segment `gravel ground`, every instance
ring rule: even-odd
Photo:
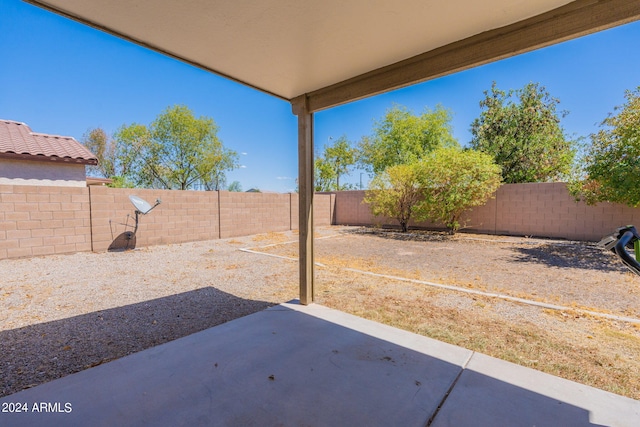
[[[318,253],[344,259],[351,257],[366,259],[374,270],[407,272],[420,279],[541,301],[549,303],[606,312],[619,315],[640,318],[640,277],[632,273],[611,253],[593,243],[497,236],[462,234],[453,235],[415,232],[409,234],[373,229],[357,229],[349,233],[348,244],[334,240],[319,241]]]
[[[117,253],[85,253],[0,261],[0,397],[220,324],[297,297],[298,289],[297,263],[279,258],[238,251],[246,246],[281,256],[297,256],[297,244],[283,244],[297,239],[296,233],[286,232],[176,245],[158,246]],[[461,235],[454,237],[430,233],[402,234],[377,230],[327,226],[316,230],[316,237],[334,236],[316,241],[316,260],[340,268],[347,267],[507,294],[640,318],[640,281],[610,254],[589,244],[488,236]],[[541,315],[540,309],[497,300],[492,306],[495,315],[507,319],[549,322],[551,317]],[[318,268],[318,300],[322,303],[323,283],[343,281],[360,285],[376,278],[342,270]],[[477,308],[472,297],[449,292],[439,294],[430,303],[449,306]],[[402,291],[402,281],[393,288]]]
[[[266,235],[241,238],[152,247],[114,253],[85,253],[0,261],[0,326],[0,397],[178,338],[263,309],[296,297],[297,267],[295,263],[258,255],[239,252],[237,248],[272,242]],[[273,236],[277,240],[283,236]]]

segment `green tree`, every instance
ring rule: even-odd
[[[242,192],[242,187],[239,181],[234,181],[228,186],[227,190],[231,192]]]
[[[134,187],[139,181],[135,178],[146,173],[146,164],[141,155],[144,149],[149,143],[150,135],[146,125],[134,124],[127,126],[123,126],[115,132],[113,140],[115,141],[116,147],[114,175],[109,178],[114,179],[114,186],[119,187]]]
[[[315,160],[316,176],[316,182],[315,187],[316,191],[342,191],[351,187],[340,183],[341,176],[349,173],[351,168],[356,162],[357,150],[352,147],[346,136],[342,136],[331,145],[325,145],[323,155],[319,157]]]
[[[320,192],[325,191],[330,191],[334,190],[333,186],[335,183],[335,175],[329,164],[321,158],[316,158],[314,162],[315,172],[315,184],[314,186],[315,190]]]
[[[359,145],[360,156],[359,161],[363,168],[369,172],[378,175],[392,165],[413,163],[435,148],[442,146],[459,146],[452,134],[451,119],[451,113],[440,105],[433,110],[426,108],[422,115],[417,116],[404,107],[394,106],[386,112],[384,118],[374,123],[373,134],[362,139]]]
[[[591,143],[579,165],[581,172],[580,177],[570,182],[569,189],[574,196],[584,199],[589,204],[604,201],[620,203],[633,207],[640,207],[640,86],[633,91],[625,91],[626,101],[624,105],[615,109],[620,111],[617,115],[610,114],[601,124],[602,129],[595,134],[591,134]]]
[[[412,164],[400,164],[388,167],[385,171],[375,176],[370,183],[369,188],[365,193],[364,202],[368,204],[373,215],[396,219],[400,225],[402,232],[406,232],[411,218],[418,220],[423,218],[424,207],[423,203],[420,171],[416,162]]]
[[[452,235],[459,230],[461,215],[471,207],[483,205],[492,196],[501,184],[501,170],[490,155],[473,150],[461,150],[457,148],[444,147],[432,151],[419,162],[417,168],[419,174],[422,198],[421,207],[421,214],[432,221],[444,224]]]
[[[98,159],[98,165],[89,167],[89,174],[109,178],[113,180],[111,187],[130,187],[134,185],[127,177],[132,161],[135,156],[134,144],[129,144],[109,137],[105,131],[101,128],[95,128],[87,131],[83,136],[82,143],[91,151],[95,154]]]
[[[89,130],[84,134],[81,142],[88,150],[95,154],[98,160],[98,165],[93,166],[89,166],[88,170],[91,175],[95,175],[106,178],[111,177],[115,175],[116,151],[116,146],[113,140],[110,139],[105,131],[101,128],[95,128]]]
[[[433,151],[417,162],[392,166],[381,174],[375,176],[371,183],[370,188],[365,194],[365,201],[369,206],[373,215],[397,219],[403,232],[407,231],[410,220],[421,221],[429,220],[444,224],[453,235],[462,226],[460,219],[463,213],[472,207],[482,205],[489,199],[501,184],[500,166],[496,165],[491,156],[474,150],[462,150],[456,147],[441,147]]]
[[[201,184],[207,189],[220,189],[224,184],[225,172],[237,167],[238,159],[237,153],[224,147],[217,135],[218,128],[213,119],[206,117],[196,118],[187,106],[174,106],[168,108],[148,126],[136,124],[121,127],[114,137],[124,148],[121,154],[125,168],[125,176],[136,185],[153,188],[178,189],[185,190]]]
[[[223,189],[226,184],[226,172],[234,169],[239,166],[237,154],[233,151],[227,149],[220,144],[213,149],[215,150],[206,154],[203,161],[196,167],[201,176],[201,180],[206,190],[211,191],[215,191]]]
[[[471,144],[472,148],[492,155],[498,165],[502,166],[502,175],[505,183],[540,182],[560,179],[570,173],[575,152],[575,142],[568,139],[564,134],[559,115],[563,117],[567,114],[556,111],[559,100],[552,98],[547,91],[536,83],[530,83],[516,91],[511,90],[507,92],[498,89],[494,81],[490,91],[484,91],[485,99],[480,102],[480,106],[483,110],[471,125],[472,139]]]

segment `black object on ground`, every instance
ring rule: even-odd
[[[605,237],[598,243],[601,245],[615,253],[630,270],[640,276],[640,264],[638,261],[638,255],[640,252],[640,236],[636,228],[632,225],[629,225],[618,228],[614,234]],[[629,254],[627,249],[631,249],[635,251],[635,257]]]

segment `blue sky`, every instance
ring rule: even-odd
[[[0,0],[0,50],[3,54],[0,70],[0,118],[25,122],[36,132],[73,136],[79,140],[91,128],[100,127],[111,133],[124,124],[137,123],[148,124],[168,106],[180,104],[189,106],[196,115],[212,117],[219,126],[219,136],[226,146],[240,153],[241,168],[228,174],[228,183],[237,179],[245,190],[254,187],[266,190],[286,192],[294,189],[297,172],[297,136],[296,119],[288,103],[76,23],[17,0]],[[325,111],[316,114],[316,146],[321,149],[329,140],[344,135],[355,144],[362,136],[370,134],[374,120],[381,118],[394,103],[405,106],[417,113],[440,104],[452,111],[454,134],[463,145],[470,140],[470,123],[480,114],[479,101],[495,79],[500,89],[519,88],[530,82],[538,82],[561,101],[559,108],[570,113],[561,121],[568,135],[587,136],[598,129],[598,124],[618,105],[624,103],[624,90],[640,87],[640,23],[633,23],[537,51]],[[358,185],[361,171],[354,171],[348,181]],[[369,177],[362,175],[365,186]]]

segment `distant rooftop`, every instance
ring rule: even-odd
[[[94,165],[98,164],[97,157],[72,137],[52,135],[34,132],[24,123],[0,119],[0,158],[20,160],[29,160],[52,161],[67,163]]]

